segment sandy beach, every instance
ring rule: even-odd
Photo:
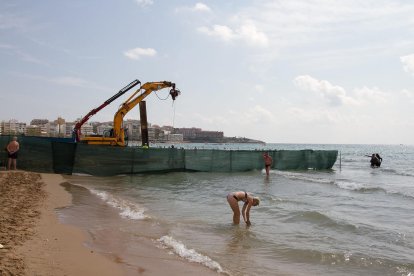
[[[71,195],[60,184],[66,181],[61,175],[49,174],[42,174],[20,171],[11,172],[1,171],[0,176],[0,248],[0,275],[143,275],[160,275],[164,274],[175,275],[217,275],[217,273],[197,264],[189,263],[146,242],[142,243],[142,263],[139,267],[131,268],[122,265],[122,260],[115,254],[104,254],[96,252],[84,245],[89,236],[84,230],[60,222],[55,212],[56,208],[62,208],[71,204]]]
[[[123,275],[121,266],[102,255],[95,253],[84,246],[83,242],[86,238],[85,234],[79,229],[59,223],[54,209],[66,206],[71,203],[71,197],[59,184],[65,180],[59,175],[30,173],[26,172],[1,172],[0,177],[0,211],[2,215],[0,220],[0,242],[4,247],[0,252],[0,275]]]

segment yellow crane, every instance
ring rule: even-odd
[[[171,87],[169,94],[174,101],[176,97],[180,94],[180,91],[176,88],[174,83],[167,81],[160,81],[158,82],[148,82],[144,84],[137,90],[123,103],[115,114],[114,119],[113,125],[113,129],[110,133],[110,137],[96,136],[88,136],[81,139],[81,142],[89,144],[107,145],[122,146],[126,146],[125,137],[125,130],[123,126],[123,120],[126,114],[138,104],[146,98],[151,93],[162,89]]]

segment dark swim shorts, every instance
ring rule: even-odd
[[[12,159],[17,159],[18,154],[16,153],[18,152],[15,152],[11,154],[9,153],[8,152],[8,157]]]

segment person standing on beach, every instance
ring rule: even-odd
[[[264,159],[266,175],[269,176],[270,167],[271,167],[273,161],[269,154],[266,151],[263,155],[263,159]]]
[[[6,148],[8,153],[8,170],[10,170],[13,164],[13,169],[16,170],[17,166],[17,156],[19,149],[19,144],[17,141],[17,137],[13,137],[9,144],[8,144]]]
[[[240,210],[239,206],[238,201],[243,201],[244,203],[243,207],[242,208],[242,215],[246,225],[250,226],[251,225],[250,218],[250,208],[253,206],[258,206],[260,202],[260,200],[258,197],[254,197],[244,191],[240,191],[236,192],[230,193],[227,196],[227,200],[233,212],[233,224],[238,225],[240,221]]]

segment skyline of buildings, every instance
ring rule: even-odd
[[[0,121],[0,135],[21,135],[32,136],[69,138],[73,137],[73,129],[77,122],[65,122],[67,121],[59,116],[56,120],[40,119],[32,119],[29,124],[13,119]],[[148,137],[150,142],[172,142],[195,141],[217,141],[224,138],[224,133],[221,131],[206,131],[196,127],[186,128],[175,128],[172,126],[160,126],[156,124],[152,124],[148,123]],[[90,121],[82,125],[81,130],[82,135],[95,135],[110,136],[110,132],[113,127],[113,121],[107,122]],[[127,119],[123,123],[123,127],[126,129],[129,140],[136,141],[141,140],[141,127],[140,120]]]

